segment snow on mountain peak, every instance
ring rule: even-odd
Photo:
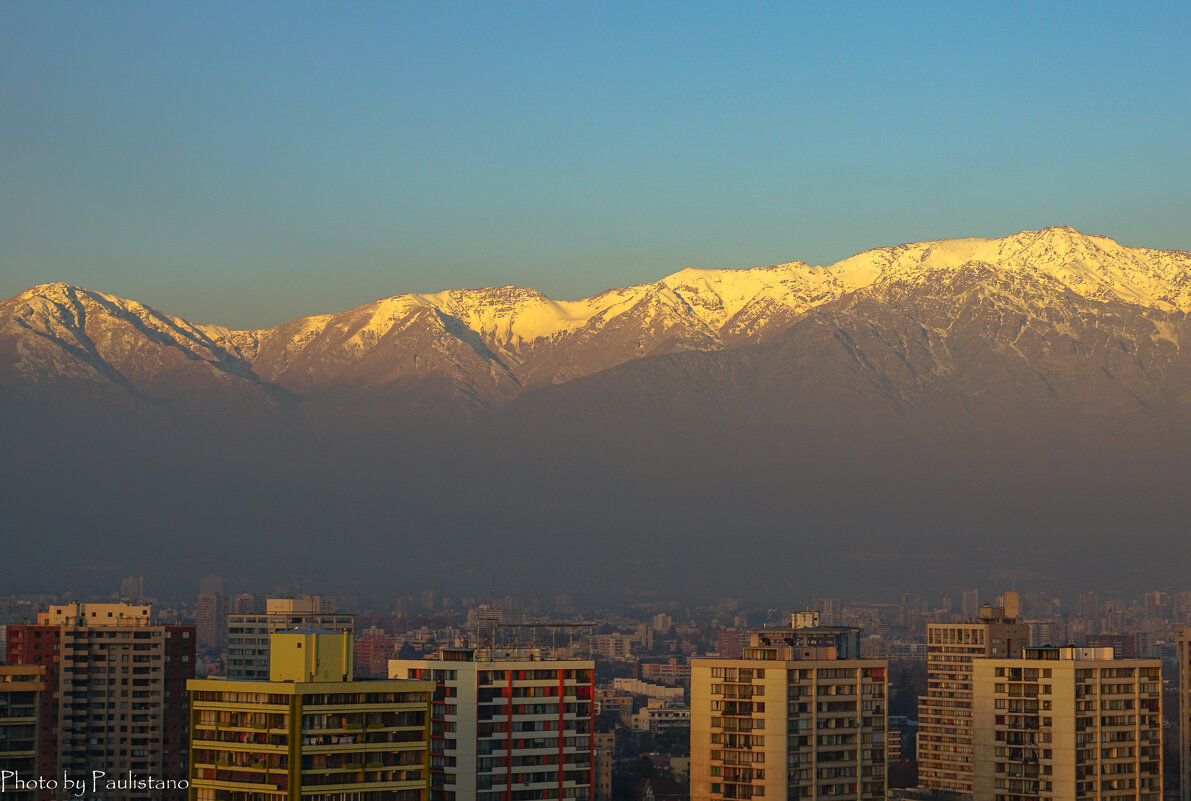
[[[1079,294],[1097,300],[1115,299],[1161,308],[1191,310],[1191,254],[1125,248],[1106,236],[1086,235],[1065,225],[994,238],[965,238],[920,242],[872,249],[825,267],[798,262],[743,269],[704,269],[688,267],[655,282],[608,290],[579,300],[555,300],[534,289],[510,286],[399,295],[334,315],[320,315],[286,325],[287,335],[306,343],[334,324],[346,327],[350,347],[366,349],[420,310],[433,311],[475,333],[493,352],[513,363],[521,363],[531,350],[572,338],[592,336],[623,319],[626,326],[656,330],[683,330],[721,346],[782,328],[798,315],[848,293],[892,282],[922,283],[939,270],[950,270],[978,262],[1002,271],[1041,270]],[[239,332],[236,341],[269,336],[268,332]]]
[[[1191,311],[1191,253],[1126,247],[1108,238],[1058,226],[996,238],[966,238],[910,243],[868,250],[825,267],[796,262],[738,270],[685,268],[654,282],[607,290],[579,300],[553,300],[538,290],[509,286],[393,296],[340,312],[304,317],[267,330],[245,331],[191,324],[145,305],[58,282],[35,286],[0,305],[0,355],[11,354],[11,368],[22,381],[53,375],[112,382],[132,392],[168,394],[180,375],[199,383],[214,375],[219,385],[256,393],[265,383],[298,395],[314,388],[344,385],[378,387],[437,374],[475,403],[495,402],[525,387],[566,381],[648,355],[729,348],[738,343],[761,341],[796,324],[801,315],[852,293],[869,293],[879,301],[926,297],[946,301],[949,293],[996,289],[986,296],[1043,316],[1071,301],[1069,293],[1097,302],[1126,303],[1151,309]],[[1160,339],[1179,344],[1159,313],[1151,316]]]
[[[867,251],[824,269],[857,288],[878,283],[923,281],[926,274],[979,262],[1009,272],[1034,271],[1056,279],[1079,295],[1096,300],[1115,300],[1162,309],[1191,310],[1188,274],[1191,269],[1191,254],[1124,247],[1107,236],[1084,234],[1068,226],[1056,226],[1033,231],[1024,231],[1000,239],[966,238],[913,243]]]
[[[938,273],[981,264],[1001,272],[1035,272],[1059,282],[1080,296],[1099,301],[1120,301],[1161,309],[1191,311],[1191,253],[1125,247],[1106,236],[1084,234],[1068,226],[1055,226],[998,238],[963,238],[911,243],[868,250],[824,267],[797,262],[744,269],[685,268],[654,282],[612,289],[578,300],[553,300],[538,290],[509,286],[393,296],[339,313],[316,315],[263,331],[231,331],[217,326],[195,326],[138,303],[56,282],[32,287],[8,302],[19,308],[13,313],[41,332],[78,326],[82,305],[125,315],[204,354],[213,342],[250,361],[268,347],[288,354],[286,360],[316,341],[335,341],[345,354],[362,354],[421,320],[432,323],[448,337],[466,329],[508,364],[521,364],[533,354],[556,349],[571,341],[590,342],[592,348],[609,347],[606,331],[647,332],[618,335],[644,352],[657,343],[697,343],[694,347],[724,347],[736,341],[754,340],[789,325],[796,316],[851,292],[894,284],[920,285],[932,292]]]

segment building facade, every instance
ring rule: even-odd
[[[0,665],[0,777],[7,778],[0,790],[5,801],[33,801],[38,796],[35,790],[15,787],[14,779],[29,780],[40,775],[39,756],[39,725],[41,700],[45,687],[43,667],[30,665]]]
[[[982,607],[980,619],[966,623],[930,624],[927,628],[927,695],[919,698],[917,747],[918,765],[918,783],[921,788],[968,797],[973,793],[974,762],[972,704],[972,662],[979,658],[1016,658],[1029,643],[1029,628],[1017,620],[1018,604],[1015,594],[1007,593],[1005,607]]]
[[[593,753],[594,757],[594,801],[612,801],[612,780],[615,757],[615,746],[616,736],[614,732],[598,733],[593,734],[594,749]]]
[[[397,640],[377,628],[369,628],[362,635],[358,634],[355,638],[355,655],[356,675],[362,678],[388,678],[388,662],[397,655]]]
[[[267,680],[269,676],[269,645],[271,635],[278,632],[304,628],[311,628],[354,633],[354,619],[351,614],[335,614],[333,599],[321,596],[306,596],[299,598],[270,598],[265,601],[266,612],[260,613],[232,613],[227,615],[227,677],[232,679],[253,680]]]
[[[198,595],[196,621],[197,644],[199,648],[220,651],[227,647],[228,624],[227,617],[230,611],[230,598],[222,593],[207,593]]]
[[[154,625],[149,605],[75,603],[52,607],[39,616],[38,625],[9,627],[9,663],[43,666],[46,686],[40,708],[41,775],[90,775],[96,769],[110,777],[149,776],[176,781],[187,775],[186,719],[187,709],[186,680],[194,676],[195,627]],[[118,788],[102,797],[109,799],[138,798],[181,799],[185,790],[170,788],[147,792],[134,788]]]
[[[1114,660],[1111,648],[1050,648],[1027,648],[1021,659],[976,659],[973,666],[975,752],[974,801],[1025,801],[1029,799],[1053,799],[1067,801],[1160,801],[1163,793],[1162,761],[1161,664],[1159,660]]]
[[[306,630],[273,634],[270,680],[199,679],[190,681],[191,801],[424,801],[427,797],[429,713],[433,683],[414,681],[358,681],[353,678],[350,635]]]
[[[534,650],[449,648],[433,659],[390,661],[389,677],[429,680],[436,682],[431,745],[431,798],[435,801],[525,801],[529,799],[592,799],[594,790],[594,662],[587,660],[540,659]]]
[[[58,735],[58,690],[59,678],[58,661],[61,630],[58,626],[27,624],[8,625],[6,635],[6,659],[10,665],[18,665],[42,669],[42,680],[44,687],[39,699],[38,722],[38,774],[44,776],[53,776],[57,773]]]
[[[1184,801],[1191,801],[1191,627],[1178,627],[1176,631],[1179,684],[1178,702],[1179,706],[1180,757],[1180,798]]]
[[[886,791],[887,663],[883,660],[841,658],[834,645],[801,646],[796,630],[754,630],[739,659],[697,658],[692,660],[691,709],[691,797],[711,801],[760,797],[784,799],[821,798],[884,799]]]

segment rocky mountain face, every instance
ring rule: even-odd
[[[533,290],[510,287],[397,296],[335,314],[302,318],[268,330],[239,331],[190,323],[133,301],[61,284],[41,285],[0,304],[0,393],[30,403],[116,404],[153,414],[189,414],[229,407],[259,413],[365,405],[400,419],[436,413],[463,419],[505,405],[531,388],[558,385],[647,357],[752,348],[796,327],[836,325],[833,341],[905,405],[923,386],[966,379],[979,386],[987,362],[970,360],[976,341],[1024,372],[1022,392],[1061,393],[1093,364],[1117,376],[1141,401],[1178,404],[1180,347],[1186,313],[1191,307],[1191,254],[1123,247],[1109,239],[1056,227],[994,240],[951,240],[879,248],[824,268],[798,263],[746,270],[685,270],[654,283],[613,290],[579,301],[554,301]],[[903,322],[885,330],[890,314]]]

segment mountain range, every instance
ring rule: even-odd
[[[997,353],[1029,366],[1048,391],[1059,392],[1067,376],[1089,357],[1111,373],[1132,357],[1149,378],[1165,382],[1165,366],[1178,359],[1186,312],[1191,309],[1191,254],[1133,248],[1067,228],[1051,228],[997,239],[946,240],[874,249],[827,267],[795,263],[742,270],[685,270],[653,283],[611,290],[577,301],[555,301],[534,290],[510,287],[399,295],[338,313],[315,315],[263,330],[236,330],[189,322],[134,301],[62,284],[42,284],[0,304],[0,393],[34,403],[79,400],[169,414],[229,405],[258,411],[364,403],[402,418],[436,413],[470,417],[504,405],[535,387],[558,385],[640,359],[671,354],[736,350],[835,321],[837,347],[872,373],[872,379],[901,385],[900,373],[912,369],[918,383],[952,379],[971,367],[954,351],[956,335],[975,335]],[[855,340],[872,335],[876,310],[902,312],[912,330],[889,332],[890,363],[875,365]],[[1111,338],[1121,353],[1095,353]]]
[[[1186,456],[1191,424],[1191,253],[1126,247],[1108,238],[1058,226],[995,239],[954,239],[877,248],[825,267],[798,262],[743,270],[685,270],[657,281],[566,302],[515,286],[399,296],[262,330],[236,330],[186,321],[140,303],[59,283],[36,286],[0,304],[0,500],[31,564],[47,565],[36,543],[67,531],[75,571],[118,570],[156,550],[169,555],[162,576],[213,571],[230,559],[277,578],[322,569],[376,586],[398,579],[440,589],[468,582],[486,586],[489,570],[525,588],[639,592],[642,586],[736,595],[750,591],[806,596],[807,585],[864,588],[1020,579],[1070,586],[1094,579],[1132,590],[1176,574],[1186,553]]]

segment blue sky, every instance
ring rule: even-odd
[[[996,236],[1059,223],[1112,236],[1125,244],[1191,250],[1191,6],[1184,4],[889,3],[222,3],[29,3],[0,0],[0,297],[57,279],[136,299],[197,321],[253,328],[406,292],[517,283],[564,299],[658,278],[685,267],[742,267],[796,260],[827,264],[869,247],[950,236]]]

